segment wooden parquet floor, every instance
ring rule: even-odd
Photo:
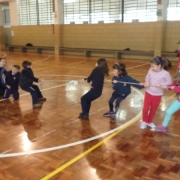
[[[32,109],[31,100],[30,95],[20,89],[21,97],[19,101],[9,100],[0,103],[0,180],[39,180],[72,159],[104,139],[106,136],[84,143],[62,148],[62,145],[67,145],[100,135],[116,128],[128,122],[141,112],[142,107],[144,90],[132,90],[132,94],[125,100],[122,103],[118,112],[118,117],[116,123],[110,123],[108,118],[103,117],[102,114],[108,110],[108,101],[112,92],[111,85],[109,82],[105,82],[103,94],[100,98],[92,103],[91,113],[89,121],[81,121],[76,118],[81,110],[80,97],[89,90],[90,84],[84,84],[78,85],[68,90],[66,88],[66,83],[71,80],[76,80],[88,76],[95,64],[96,58],[87,58],[80,57],[62,56],[14,53],[6,53],[7,62],[6,69],[10,70],[13,64],[21,64],[23,60],[29,60],[33,62],[33,67],[35,75],[45,80],[39,86],[47,100],[43,105],[42,109]],[[130,126],[115,136],[93,151],[51,178],[53,180],[180,180],[180,112],[176,112],[170,123],[168,133],[162,133],[150,131],[149,129],[143,130],[139,128],[140,123],[139,121]],[[149,68],[148,61],[138,61],[120,60],[127,65],[129,75],[138,80],[143,81]],[[160,106],[154,120],[155,124],[161,124],[167,108],[175,99],[175,97]],[[169,97],[174,93],[168,90],[163,97],[163,101]],[[108,63],[111,70],[115,60],[108,59]],[[173,76],[175,67],[170,71]],[[107,79],[112,79],[112,74]],[[0,52],[0,56],[4,54]],[[53,147],[57,149],[49,149]]]

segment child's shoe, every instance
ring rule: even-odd
[[[114,113],[112,113],[110,117],[110,121],[113,122],[115,122],[116,118],[116,114]]]
[[[108,117],[109,117],[113,114],[115,113],[110,111],[105,113],[104,112],[103,116]]]
[[[153,129],[157,128],[155,127],[157,126],[153,123],[147,123],[147,127],[148,126]]]
[[[89,120],[89,115],[85,115],[81,113],[80,114],[78,118],[84,120]]]
[[[167,127],[160,125],[156,127],[156,131],[165,132],[169,131],[168,130],[168,127]]]
[[[41,105],[37,103],[38,104],[34,104],[33,107],[36,108],[42,108],[42,106]]]
[[[146,129],[147,127],[147,123],[143,121],[142,120],[140,127],[142,129]]]
[[[43,98],[39,98],[38,101],[46,101],[46,98],[42,97]]]

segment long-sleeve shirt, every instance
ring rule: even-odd
[[[163,94],[164,89],[163,91],[163,89],[159,87],[156,87],[154,86],[159,84],[162,85],[168,85],[172,84],[171,76],[170,76],[169,72],[163,69],[160,69],[160,70],[156,72],[151,69],[149,69],[148,73],[145,79],[145,81],[149,83],[151,85],[147,87],[146,91],[150,94],[156,96],[162,96]]]
[[[5,82],[6,70],[4,67],[0,67],[0,82],[1,86],[5,86]]]
[[[169,84],[169,88],[170,86],[174,86],[174,90],[177,94],[177,99],[180,103],[180,83],[174,82],[170,85]],[[172,90],[170,88],[167,89]]]
[[[34,77],[34,76],[33,72],[31,68],[26,68],[22,70],[20,76],[19,84],[21,88],[26,87],[28,87],[32,85],[34,81],[35,82],[38,82],[38,78]]]
[[[131,86],[137,87],[135,88],[141,89],[145,87],[141,85],[138,85],[140,82],[134,79],[130,76],[129,75],[125,75],[120,77],[114,76],[112,79],[112,81],[115,80],[123,82],[133,83],[137,83],[137,85],[132,84],[132,86],[131,84],[121,83],[112,83],[112,87],[116,92],[118,95],[126,97],[131,93]]]
[[[88,83],[92,82],[91,87],[92,85],[92,90],[95,94],[99,94],[101,95],[102,93],[104,81],[104,75],[102,71],[97,67],[96,68],[95,67],[88,78],[84,78],[86,79]]]
[[[19,85],[19,80],[20,74],[18,71],[16,74],[12,74],[12,71],[8,71],[6,74],[6,85],[9,85],[10,87],[10,89],[15,90],[17,90]]]

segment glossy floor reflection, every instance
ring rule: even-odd
[[[20,90],[21,97],[19,101],[7,100],[0,103],[0,140],[1,144],[0,149],[0,163],[2,171],[0,173],[0,179],[25,180],[37,180],[45,176],[100,141],[105,137],[101,137],[89,142],[64,148],[62,146],[94,137],[98,137],[102,134],[121,126],[134,118],[142,109],[144,90],[139,90],[133,89],[131,94],[122,103],[117,114],[117,119],[116,123],[110,123],[109,119],[101,115],[108,110],[108,101],[112,92],[111,85],[107,80],[104,85],[103,95],[97,100],[92,103],[91,113],[89,121],[81,121],[76,118],[81,110],[80,101],[80,97],[89,90],[90,84],[80,84],[69,89],[66,86],[70,80],[77,80],[88,76],[91,71],[94,67],[96,60],[95,58],[89,58],[47,55],[12,53],[7,53],[7,69],[11,68],[13,64],[21,64],[22,61],[27,59],[33,62],[33,68],[36,76],[44,80],[39,86],[43,94],[48,100],[42,104],[42,109],[32,109],[30,95]],[[83,180],[116,180],[121,179],[125,180],[142,179],[148,180],[155,179],[180,179],[180,174],[179,143],[178,139],[180,135],[179,129],[180,125],[178,118],[180,114],[176,112],[170,124],[170,132],[166,134],[152,132],[148,129],[143,131],[139,129],[139,122],[135,123],[89,154],[52,178],[52,179]],[[143,81],[149,68],[148,61],[135,61],[121,60],[126,64],[129,75],[138,80]],[[166,109],[175,98],[171,98],[168,102],[162,104],[156,115],[155,122],[158,125],[162,120]],[[163,101],[171,96],[174,92],[166,92]],[[115,61],[108,58],[109,67],[111,68]],[[106,79],[111,80],[112,75]],[[172,75],[174,70],[170,70]],[[58,148],[55,150],[51,147]]]

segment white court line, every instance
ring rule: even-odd
[[[3,53],[2,59],[3,58],[7,57],[6,56],[6,53]]]
[[[12,151],[12,149],[5,151],[2,153],[0,154],[6,154],[8,152]]]
[[[114,129],[101,134],[84,140],[75,142],[73,143],[68,144],[54,147],[48,148],[37,150],[36,150],[25,152],[12,153],[6,154],[0,154],[0,158],[6,157],[10,157],[26,155],[31,154],[46,152],[55,150],[64,148],[77,145],[80,144],[81,144],[97,139],[108,135],[122,128],[127,124],[134,120],[135,118],[140,117],[141,113],[142,115],[141,110],[135,117],[123,125]],[[143,97],[143,94],[139,91],[133,88],[136,91]],[[73,77],[71,76],[73,75],[54,75],[57,76],[68,76]],[[76,120],[71,123],[68,124],[71,124],[80,120],[78,119]],[[83,77],[81,76],[73,76],[74,77]],[[101,108],[101,109],[97,111],[99,111],[105,108]],[[145,65],[144,63],[143,65]],[[136,65],[135,67],[137,67]],[[53,76],[52,74],[51,76]],[[27,94],[29,94],[28,92]]]
[[[48,88],[44,89],[40,89],[40,91],[44,91],[56,88],[67,85],[67,83],[65,84],[63,84],[55,86]],[[25,94],[21,94],[20,97],[28,95],[30,95],[30,93],[23,93]],[[9,99],[1,99],[0,102],[8,100]],[[8,98],[10,99],[14,98],[12,97]]]
[[[127,68],[125,69],[132,69],[138,67],[144,66],[149,64],[151,63],[147,63],[139,65],[133,67]]]
[[[106,132],[90,138],[83,140],[67,144],[58,146],[50,147],[52,148],[47,148],[36,150],[32,150],[24,152],[11,153],[5,154],[0,154],[0,158],[11,157],[21,156],[25,155],[41,153],[46,152],[57,150],[64,148],[65,148],[81,144],[89,142],[100,138],[108,135],[114,132],[120,130],[118,129],[122,129],[128,124],[129,124],[135,119],[139,117],[140,119],[142,112],[140,111],[135,117],[126,123],[116,128]],[[133,88],[135,91],[139,93],[142,98],[144,97],[142,93],[136,89]],[[77,118],[76,122],[78,120]]]
[[[49,56],[41,60],[34,61],[33,63],[41,62],[50,58],[51,56],[49,54]]]
[[[32,140],[30,141],[34,141],[40,138],[50,134],[56,131],[57,130],[53,130],[51,131],[46,133],[39,137],[35,138]]]

